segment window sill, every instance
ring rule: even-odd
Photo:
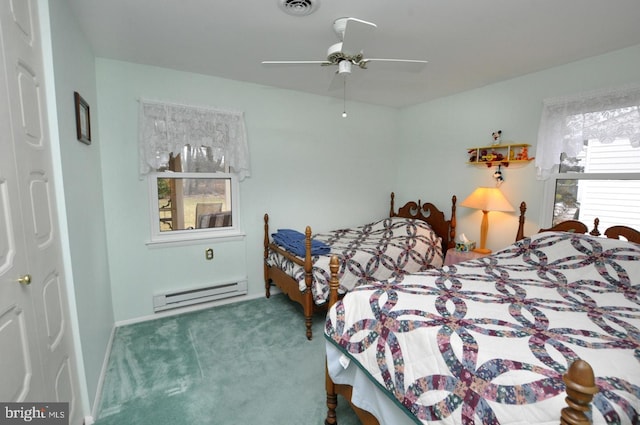
[[[170,246],[184,246],[205,243],[215,243],[235,241],[243,240],[246,236],[244,232],[236,230],[232,230],[227,232],[219,232],[214,235],[210,234],[201,234],[185,236],[184,234],[178,235],[169,235],[158,239],[147,241],[146,245],[151,248],[158,248]]]

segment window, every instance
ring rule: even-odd
[[[239,205],[237,176],[227,172],[224,155],[214,154],[210,148],[186,145],[175,159],[171,153],[167,162],[159,162],[157,171],[149,174],[149,193],[151,217],[151,242],[175,242],[211,238],[236,237],[241,235],[238,224],[238,213]]]
[[[150,187],[152,235],[152,242],[172,242],[210,238],[236,237],[241,235],[238,225],[238,184],[234,175],[226,173],[184,173],[160,172],[149,176]]]
[[[243,236],[239,224],[239,181],[250,174],[244,121],[241,113],[141,100],[140,117],[140,136],[139,141],[141,177],[148,179],[149,187],[151,243],[181,242],[213,238],[235,238]]]
[[[545,101],[539,134],[536,161],[539,178],[546,180],[542,222],[544,227],[569,219],[579,220],[590,226],[597,217],[600,221],[599,229],[603,230],[613,225],[619,224],[640,228],[640,217],[637,213],[640,203],[640,87],[630,87],[625,89],[599,93],[568,99]]]
[[[584,143],[584,148],[578,155],[570,157],[562,153],[558,172],[552,176],[547,184],[551,186],[553,201],[552,225],[568,219],[579,220],[590,226],[595,218],[599,218],[601,231],[615,224],[622,224],[640,229],[640,215],[636,214],[640,206],[640,149],[632,148],[628,140],[618,140],[607,145],[597,140],[589,140]]]

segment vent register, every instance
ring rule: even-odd
[[[318,0],[280,0],[279,3],[280,8],[286,13],[290,15],[297,16],[304,16],[308,15],[312,13],[317,9],[318,5]]]

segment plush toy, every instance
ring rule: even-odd
[[[504,178],[501,171],[501,167],[499,166],[498,165],[498,169],[494,172],[493,177],[496,181],[496,186],[500,186],[504,181]]]
[[[516,159],[521,160],[525,160],[529,159],[528,156],[528,148],[525,146],[521,148],[520,151],[517,156]]]
[[[492,133],[492,138],[493,140],[492,145],[499,145],[501,142],[501,135],[502,131],[500,130],[497,131]]]

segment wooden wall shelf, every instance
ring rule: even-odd
[[[529,144],[501,144],[499,145],[494,145],[468,148],[468,164],[475,165],[485,165],[488,167],[495,165],[501,165],[507,167],[512,163],[527,163],[535,158],[529,156],[528,150],[530,146]]]

